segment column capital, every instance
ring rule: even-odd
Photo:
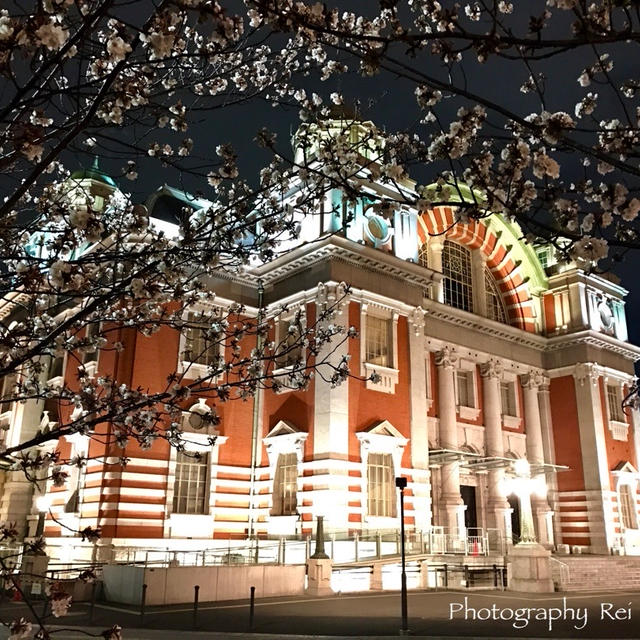
[[[444,346],[442,350],[435,352],[435,362],[437,366],[452,369],[457,361],[458,359],[457,355],[454,348],[448,346]]]
[[[546,380],[548,384],[548,380],[539,370],[532,370],[528,372],[519,376],[522,387],[526,389],[538,389],[544,385]]]
[[[491,359],[487,362],[480,364],[480,373],[481,377],[486,378],[497,378],[497,379],[501,378],[503,371],[503,366],[501,361]]]
[[[601,373],[600,368],[596,363],[580,363],[575,366],[573,373],[574,379],[582,386],[586,383],[590,383],[594,386],[598,384],[599,378]]]

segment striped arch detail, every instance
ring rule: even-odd
[[[419,216],[418,233],[420,243],[427,241],[428,236],[439,235],[472,249],[479,249],[487,260],[487,267],[491,272],[501,292],[509,320],[509,324],[530,332],[535,332],[535,318],[533,304],[527,284],[521,272],[519,263],[510,257],[511,246],[500,244],[500,237],[485,222],[472,220],[467,223],[456,223],[454,211],[451,207],[435,207]]]

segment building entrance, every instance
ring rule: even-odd
[[[519,543],[521,535],[520,522],[520,509],[518,496],[514,493],[513,493],[506,497],[512,510],[511,517],[512,538],[514,543]]]
[[[478,520],[477,517],[476,492],[476,486],[462,485],[461,484],[460,489],[462,500],[466,507],[465,512],[465,526],[467,530],[472,529],[476,529]]]

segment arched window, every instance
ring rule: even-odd
[[[418,252],[418,262],[421,266],[425,267],[429,267],[428,260],[428,244],[429,243],[425,242],[420,245]]]
[[[491,319],[502,323],[506,323],[506,313],[501,295],[498,287],[494,279],[489,270],[485,270],[484,275],[485,285],[486,301],[487,317]]]
[[[450,241],[446,240],[443,248],[442,259],[444,299],[444,303],[456,308],[471,312],[473,311],[472,276],[471,252],[466,248]]]

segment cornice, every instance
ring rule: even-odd
[[[530,333],[520,329],[506,325],[430,300],[425,300],[424,304],[428,319],[436,319],[460,327],[466,328],[473,331],[545,353],[560,351],[582,345],[586,345],[615,353],[634,362],[640,360],[640,347],[616,339],[610,336],[590,330],[586,330],[560,336],[546,337]]]
[[[330,259],[358,267],[363,270],[397,279],[423,289],[442,279],[442,274],[382,252],[338,236],[330,236],[312,244],[316,246],[303,245],[294,249],[286,255],[264,265],[254,268],[249,271],[254,277],[261,277],[265,283],[274,284],[294,274],[320,262]]]

